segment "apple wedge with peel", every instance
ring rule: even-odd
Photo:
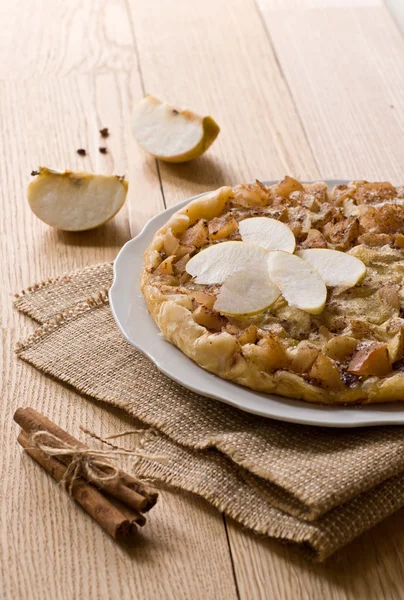
[[[222,314],[230,316],[251,316],[262,312],[270,307],[277,299],[280,295],[280,291],[270,278],[265,265],[255,269],[241,270],[231,275],[225,279],[218,294],[217,299],[214,305],[214,309]]]
[[[294,234],[287,225],[275,219],[267,217],[255,217],[242,220],[239,224],[239,229],[242,241],[254,243],[263,247],[267,250],[282,250],[290,253],[294,252],[296,243]]]
[[[128,187],[127,181],[122,177],[114,175],[98,175],[85,172],[74,172],[70,171],[60,172],[43,167],[39,167],[36,178],[28,185],[28,202],[33,212],[40,220],[53,227],[67,231],[83,231],[93,229],[102,225],[112,218],[122,207],[126,198]]]
[[[155,157],[164,161],[178,163],[192,160],[201,156],[210,146],[219,134],[220,129],[212,117],[198,115],[188,110],[177,108],[148,95],[135,106],[133,114],[133,134],[140,146]]]
[[[324,309],[327,293],[326,286],[320,274],[307,262],[298,256],[282,251],[272,251],[268,253],[268,265],[269,275],[272,280],[279,288],[283,296],[290,306],[295,307],[312,314],[318,314]]]
[[[222,283],[230,276],[238,271],[250,269],[254,271],[267,263],[269,253],[262,247],[252,243],[236,241],[228,241],[213,245],[201,251],[189,260],[186,266],[186,271],[195,278],[195,282],[199,284],[218,284]]]
[[[353,287],[365,277],[366,273],[366,266],[361,260],[349,254],[335,250],[320,248],[310,248],[312,249],[299,250],[296,254],[315,268],[320,274],[327,286],[336,286]]]

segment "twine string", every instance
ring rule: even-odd
[[[83,477],[88,481],[102,487],[103,483],[109,481],[118,480],[121,474],[121,469],[110,463],[105,459],[115,460],[121,456],[137,458],[144,458],[155,461],[163,462],[167,459],[161,456],[151,455],[145,453],[141,451],[131,450],[111,449],[107,450],[78,447],[67,443],[48,431],[40,430],[30,435],[30,443],[49,457],[62,457],[71,458],[61,483],[71,496],[73,489],[73,485],[78,478]]]
[[[154,428],[125,430],[125,431],[110,435],[106,437],[101,437],[91,430],[84,427],[80,427],[85,434],[93,438],[110,447],[130,454],[131,451],[110,441],[119,438],[131,435],[136,435],[138,439],[136,443],[137,448],[143,448],[147,442],[154,438],[158,434]],[[160,457],[162,462],[166,462],[166,457]]]

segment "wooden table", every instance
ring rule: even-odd
[[[0,597],[8,599],[207,599],[391,599],[404,597],[404,531],[402,511],[357,540],[325,566],[310,566],[290,549],[268,539],[260,539],[224,517],[195,496],[164,492],[135,551],[126,551],[111,541],[17,446],[13,412],[18,405],[32,405],[73,433],[83,424],[103,433],[119,430],[129,422],[122,413],[82,397],[17,360],[12,351],[17,341],[33,330],[33,323],[13,311],[11,294],[36,281],[93,263],[113,260],[122,244],[135,235],[146,221],[163,208],[204,190],[245,180],[281,178],[285,173],[302,178],[367,178],[404,183],[404,68],[404,39],[386,8],[380,0],[233,0],[18,0],[0,3],[2,31],[0,39],[1,219],[2,393],[0,471]],[[88,234],[70,234],[50,229],[34,217],[27,205],[25,189],[36,165],[126,174],[130,181],[129,201],[113,222]],[[190,164],[166,165],[146,156],[132,140],[130,124],[131,106],[147,92],[215,117],[223,131],[206,156]],[[97,131],[106,125],[112,134],[105,142]],[[75,153],[80,146],[88,151],[84,159]],[[109,147],[106,156],[97,150],[102,145]]]

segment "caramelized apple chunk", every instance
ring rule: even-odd
[[[313,365],[319,354],[319,349],[313,346],[306,342],[301,342],[297,347],[292,349],[288,351],[289,365],[290,370],[294,372],[299,374],[308,373]]]
[[[333,337],[328,341],[325,347],[325,354],[330,358],[339,362],[344,362],[348,357],[352,355],[356,347],[358,342],[355,338],[348,336],[344,336],[342,335]]]
[[[188,246],[184,245],[180,244],[175,252],[175,255],[178,260],[179,259],[188,254],[190,255],[196,250],[195,246]]]
[[[247,344],[243,346],[242,351],[244,356],[253,362],[262,370],[272,372],[278,369],[285,368],[288,364],[288,360],[285,348],[281,341],[273,335],[266,333],[264,337],[256,344]]]
[[[335,206],[342,206],[347,199],[352,198],[355,192],[356,188],[352,186],[349,186],[345,184],[341,184],[335,186],[332,191],[331,195]]]
[[[169,256],[164,260],[162,261],[155,271],[156,274],[169,275],[173,275],[174,271],[173,270],[173,261],[175,260],[175,256]]]
[[[390,201],[397,196],[397,191],[391,183],[387,182],[368,182],[364,181],[362,182],[352,182],[357,185],[357,187],[354,196],[358,204],[366,204]]]
[[[273,193],[278,196],[283,196],[281,197],[288,198],[294,191],[304,191],[303,185],[300,182],[293,178],[285,175],[285,178],[273,187]]]
[[[226,319],[214,311],[209,309],[202,305],[200,305],[193,313],[193,315],[195,322],[202,326],[203,326],[210,330],[215,331],[220,331],[225,324],[226,323]]]
[[[309,377],[320,382],[324,388],[328,389],[337,390],[342,388],[343,384],[340,371],[334,361],[321,353],[319,353],[314,363],[309,372]]]
[[[370,232],[366,232],[359,236],[357,240],[359,244],[363,244],[372,247],[381,247],[390,244],[393,240],[393,236],[388,234]]]
[[[334,224],[330,222],[325,225],[323,233],[328,242],[334,245],[336,250],[344,251],[348,250],[359,234],[359,220],[355,217],[348,217]]]
[[[384,376],[391,372],[391,365],[387,345],[379,342],[372,342],[356,352],[349,363],[347,371],[352,374],[362,376],[369,376],[374,375],[380,377]]]
[[[197,223],[183,233],[181,237],[181,244],[188,246],[193,246],[199,248],[207,244],[208,238],[208,225],[206,219],[200,219]]]
[[[225,239],[238,229],[238,225],[236,220],[230,216],[226,216],[226,218],[220,217],[211,220],[208,225],[209,233],[209,240],[214,241]]]
[[[253,344],[256,342],[257,338],[258,329],[257,328],[254,324],[250,324],[246,329],[242,330],[238,333],[237,338],[238,342],[242,345],[249,344]]]
[[[195,292],[191,292],[190,295],[193,300],[199,304],[203,305],[205,307],[210,310],[212,310],[217,297],[215,294],[206,292],[204,291],[197,291]]]
[[[158,283],[163,293],[173,293],[172,288],[178,285],[179,281],[177,279],[174,275],[166,274],[159,274],[158,272]]]
[[[319,182],[321,181],[307,184],[303,184],[305,191],[312,195],[316,197],[317,200],[321,203],[328,201],[330,196],[328,186],[325,182]]]
[[[252,324],[245,329],[241,329],[235,325],[229,322],[226,325],[225,331],[235,336],[240,345],[251,344],[255,344],[258,338],[258,329],[256,325]]]
[[[370,231],[375,233],[384,234],[404,233],[404,206],[396,204],[384,204],[380,206],[371,206],[361,207],[360,216],[360,224],[366,232]]]
[[[391,363],[401,360],[404,356],[404,327],[401,327],[395,335],[391,338],[387,344],[388,348],[388,351]]]
[[[394,247],[401,249],[403,249],[404,247],[404,236],[402,233],[398,233],[394,235]]]
[[[307,236],[306,240],[301,244],[301,248],[305,249],[308,248],[327,248],[327,243],[322,233],[316,229],[310,229]]]
[[[255,184],[246,183],[238,185],[233,188],[234,194],[232,201],[233,205],[247,208],[256,207],[260,207],[268,205],[270,196],[269,190],[262,183],[257,180]]]
[[[302,191],[295,191],[290,194],[290,198],[291,200],[315,213],[317,213],[320,209],[320,204],[316,197],[308,192]]]

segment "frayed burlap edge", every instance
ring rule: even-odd
[[[104,290],[106,294],[112,282],[113,263],[98,263],[73,272],[48,278],[34,284],[14,295],[14,305],[16,309],[40,323],[44,322],[62,312],[68,308],[97,294],[99,290]],[[70,295],[70,302],[66,303],[65,293],[67,286],[71,286]],[[82,285],[85,280],[89,280],[89,285]],[[49,288],[55,288],[52,294],[49,294]],[[46,299],[41,295],[46,289]],[[52,305],[46,311],[45,305]],[[61,303],[56,301],[60,297]]]
[[[183,448],[162,434],[148,440],[144,447],[147,452],[164,454],[167,460],[163,465],[142,458],[136,462],[135,471],[137,475],[156,483],[161,483],[196,494],[204,498],[219,510],[245,527],[259,534],[297,545],[308,559],[322,562],[355,538],[404,506],[404,474],[389,479],[369,491],[357,496],[351,501],[334,509],[316,521],[310,522],[298,519],[273,507],[251,486],[246,483],[239,470],[225,457],[217,453],[211,453],[208,457],[203,453]]]

